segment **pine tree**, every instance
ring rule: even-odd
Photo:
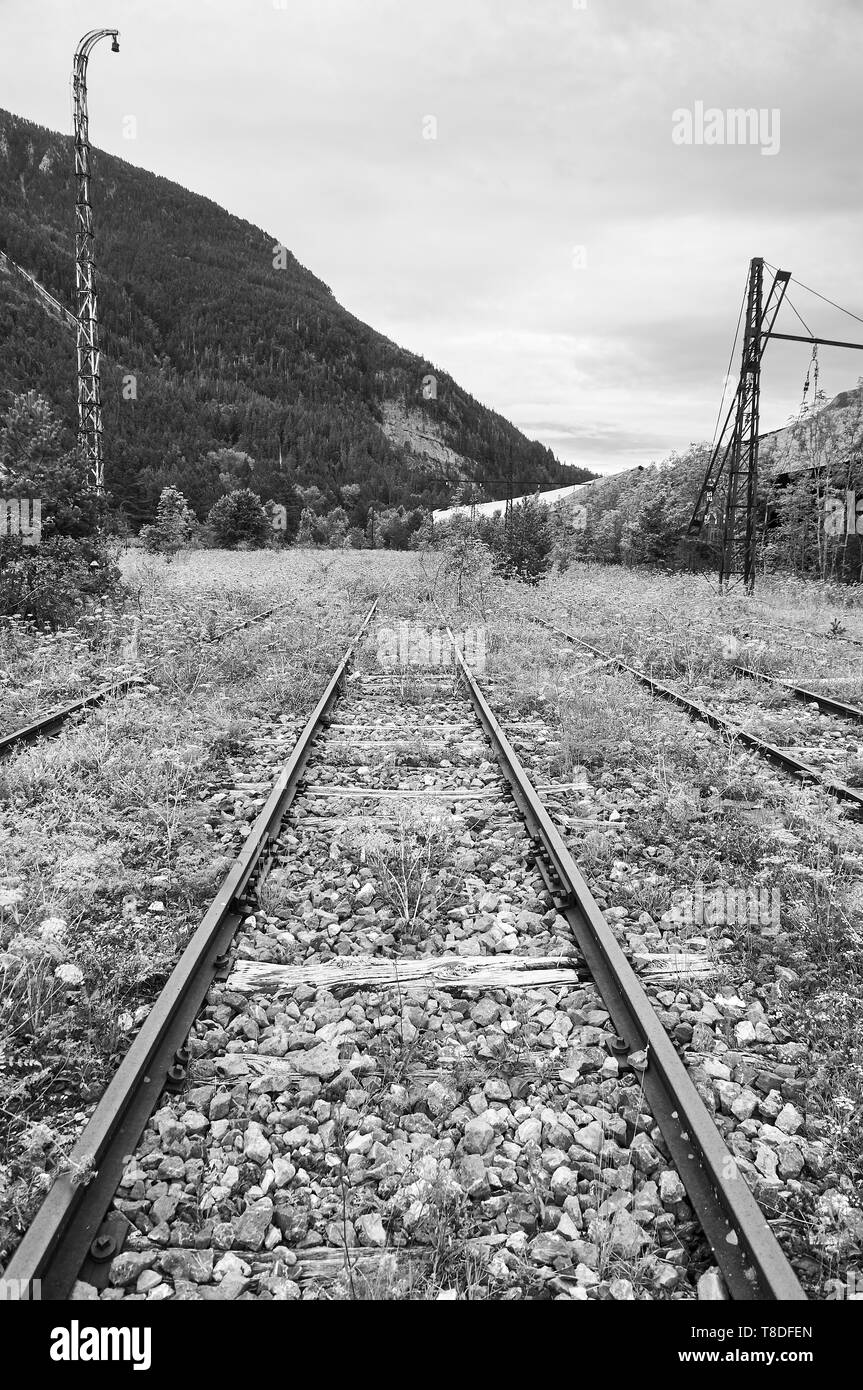
[[[64,448],[61,425],[56,421],[50,403],[33,390],[14,397],[0,429],[0,475],[4,495],[40,499],[43,536],[64,535],[80,538],[94,535],[106,504],[87,488],[86,470],[77,451]]]
[[[195,527],[195,517],[186,499],[178,489],[170,486],[163,488],[158,505],[155,524],[143,528],[140,535],[146,550],[164,555],[168,561],[190,540]]]
[[[478,532],[494,552],[497,570],[504,575],[516,577],[533,584],[551,565],[554,542],[552,520],[547,506],[532,499],[526,499],[513,507],[509,519],[498,516],[481,521]]]

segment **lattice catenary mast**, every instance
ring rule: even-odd
[[[91,168],[88,122],[86,77],[89,57],[95,45],[103,38],[111,37],[113,52],[119,52],[118,30],[99,29],[88,32],[81,40],[75,54],[72,81],[76,186],[76,282],[78,441],[86,462],[89,486],[99,493],[104,491],[104,479],[98,310],[95,280],[93,220],[90,194]]]
[[[790,272],[776,269],[765,301],[764,294],[764,259],[758,257],[751,259],[747,283],[743,351],[738,387],[712,453],[687,532],[691,540],[704,540],[717,553],[720,588],[726,590],[741,579],[747,592],[754,592],[757,564],[757,503],[760,382],[761,361],[768,342],[773,339],[859,350],[863,350],[863,344],[813,335],[777,332],[775,322],[792,278]],[[827,299],[837,310],[843,307]]]
[[[689,528],[689,536],[697,537],[703,530],[719,532],[719,585],[725,588],[741,577],[748,592],[754,590],[756,561],[756,502],[758,475],[758,450],[761,358],[786,291],[790,273],[777,270],[765,305],[763,301],[763,258],[752,258],[747,285],[743,351],[738,388],[712,455]],[[724,484],[724,496],[718,509],[722,512],[721,522],[716,515],[715,496],[722,480]]]

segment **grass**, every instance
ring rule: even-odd
[[[432,908],[437,913],[444,911],[461,890],[465,875],[450,866],[456,836],[446,817],[424,807],[395,802],[393,810],[395,824],[390,830],[382,831],[370,827],[358,835],[360,863],[370,865],[377,877],[377,888],[397,914],[396,928],[404,938],[418,940],[422,932],[421,908]]]
[[[95,609],[71,629],[47,637],[15,622],[0,626],[0,728],[9,729],[98,681],[147,672],[147,686],[106,704],[54,738],[0,764],[0,1039],[0,1267],[9,1253],[128,1044],[234,853],[254,807],[249,798],[210,799],[255,774],[260,724],[289,733],[308,712],[341,649],[378,591],[384,592],[388,623],[403,617],[430,627],[486,622],[491,705],[507,719],[540,719],[550,732],[536,780],[570,781],[587,768],[591,784],[625,811],[625,825],[579,835],[573,846],[590,881],[608,901],[628,908],[622,937],[653,931],[673,893],[700,881],[781,891],[781,931],[769,940],[748,926],[723,926],[722,983],[766,1001],[776,1033],[807,1047],[805,1107],[812,1134],[824,1141],[832,1197],[826,1206],[809,1181],[779,1200],[780,1216],[815,1297],[859,1257],[863,1083],[861,1022],[852,1001],[860,992],[863,861],[858,838],[830,799],[787,781],[741,750],[523,620],[526,607],[557,618],[574,633],[689,687],[740,698],[728,651],[763,669],[853,698],[859,651],[839,641],[839,628],[863,638],[860,593],[799,584],[762,585],[757,598],[718,598],[705,583],[579,565],[531,590],[494,581],[472,565],[404,555],[289,551],[239,554],[196,552],[170,566],[136,552],[122,562],[127,593],[123,610]],[[452,847],[437,827],[406,825],[367,851],[384,897],[410,931],[422,930],[424,903],[442,908],[441,877]],[[430,1296],[441,1287],[490,1289],[461,1216],[428,1194],[429,1249],[442,1242],[434,1280],[397,1296]],[[454,1077],[522,1074],[531,1019],[497,1057],[468,1056]],[[422,1036],[405,1046],[397,1032],[380,1040],[382,1072],[393,1086],[420,1060]],[[201,639],[281,601],[284,613],[211,646]],[[420,739],[395,750],[396,766],[435,762],[434,745]],[[395,676],[420,709],[428,697],[420,670],[407,668]],[[357,668],[380,673],[373,631],[358,656]],[[634,1279],[601,1240],[605,1272]],[[764,709],[786,719],[784,697],[767,695]],[[383,1268],[382,1287],[400,1289],[400,1274]],[[263,890],[279,901],[276,877]],[[431,586],[441,611],[425,600]]]
[[[822,1298],[826,1279],[859,1257],[863,1176],[860,1165],[861,1039],[857,1011],[846,1002],[859,995],[863,913],[863,839],[828,796],[784,779],[731,739],[707,731],[621,676],[592,671],[580,659],[567,662],[547,632],[525,623],[519,614],[528,606],[607,651],[618,652],[656,674],[732,700],[754,699],[753,685],[735,679],[722,645],[729,632],[761,642],[756,663],[805,685],[815,668],[836,681],[856,663],[857,652],[826,636],[835,593],[787,596],[766,586],[759,600],[721,599],[693,588],[692,582],[579,565],[562,578],[546,579],[537,601],[503,591],[489,620],[500,654],[491,665],[496,699],[524,709],[521,671],[532,694],[553,690],[556,698],[538,701],[560,740],[539,777],[567,778],[581,767],[626,813],[626,829],[578,835],[577,854],[590,882],[603,897],[628,909],[624,938],[652,928],[634,924],[639,915],[658,923],[670,894],[701,882],[780,893],[781,925],[775,937],[747,924],[720,926],[725,942],[719,979],[750,999],[764,999],[777,1038],[798,1042],[806,1049],[805,1098],[796,1102],[807,1114],[808,1133],[825,1141],[831,1180],[849,1202],[849,1212],[821,1220],[813,1204],[813,1182],[786,1184],[781,1204],[789,1233],[786,1247],[795,1255],[813,1296]],[[800,707],[759,688],[759,700],[778,727],[803,736],[806,726]],[[802,617],[825,635],[817,639],[790,634],[780,624]],[[842,625],[860,630],[860,596],[851,592]],[[658,875],[652,883],[641,875],[646,866]],[[856,774],[854,753],[845,764]]]
[[[0,1178],[0,1268],[11,1253],[53,1173],[62,1170],[66,1154],[237,852],[257,803],[243,794],[214,805],[211,795],[257,775],[267,737],[281,731],[287,740],[282,758],[263,772],[273,777],[354,629],[371,585],[386,590],[403,557],[375,557],[377,567],[359,572],[351,556],[198,554],[170,567],[137,554],[126,557],[127,609],[122,613],[93,612],[68,633],[44,636],[7,622],[0,633],[3,650],[12,655],[12,681],[26,675],[32,689],[3,707],[12,723],[53,703],[57,691],[35,678],[68,658],[77,682],[113,674],[120,651],[129,657],[126,669],[148,670],[148,684],[91,711],[84,719],[0,762]],[[200,639],[288,598],[289,610],[211,645]]]

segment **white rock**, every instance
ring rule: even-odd
[[[560,1219],[556,1228],[556,1233],[562,1235],[565,1240],[575,1240],[581,1238],[581,1229],[576,1224],[573,1218],[569,1212],[564,1211]],[[508,1248],[512,1248],[509,1244],[509,1239],[507,1243]]]
[[[660,1176],[659,1182],[660,1198],[664,1204],[675,1204],[684,1200],[686,1196],[685,1188],[678,1174],[672,1170],[664,1170]]]
[[[355,1133],[348,1140],[345,1145],[345,1151],[349,1154],[364,1154],[370,1151],[375,1141],[372,1133],[365,1134]]]
[[[227,1251],[216,1263],[213,1270],[214,1276],[218,1281],[227,1276],[244,1278],[250,1276],[251,1268],[249,1264],[232,1251]]]
[[[533,1141],[538,1143],[541,1139],[542,1127],[541,1123],[538,1119],[530,1118],[520,1123],[516,1130],[516,1138],[519,1143],[523,1145]]]
[[[795,1134],[803,1124],[803,1117],[792,1104],[787,1103],[776,1117],[776,1127],[783,1131],[788,1135]]]
[[[728,1294],[720,1272],[718,1268],[714,1267],[705,1272],[699,1279],[697,1285],[697,1297],[699,1301],[719,1301],[728,1299]]]
[[[758,1094],[745,1087],[731,1104],[731,1113],[742,1122],[751,1118],[758,1106]]]
[[[596,1120],[577,1132],[574,1138],[575,1144],[598,1156],[601,1151],[604,1139],[603,1125],[601,1121]]]
[[[621,1278],[612,1281],[609,1286],[609,1293],[612,1299],[616,1301],[635,1301],[635,1293],[634,1288],[630,1280]]]
[[[285,1186],[292,1180],[296,1173],[296,1169],[289,1159],[281,1155],[274,1159],[273,1168],[275,1185],[278,1189]]]
[[[355,1224],[362,1245],[380,1248],[386,1247],[386,1234],[380,1213],[375,1212],[364,1214],[356,1219]]]
[[[244,1154],[251,1161],[261,1164],[267,1162],[271,1155],[271,1145],[263,1134],[260,1125],[253,1121],[247,1126],[244,1137]]]
[[[495,1131],[483,1118],[475,1117],[465,1125],[463,1147],[465,1152],[471,1154],[484,1154],[494,1145]]]
[[[70,1301],[85,1301],[98,1300],[99,1296],[99,1291],[95,1286],[81,1280],[77,1280],[73,1286],[70,1295]]]
[[[756,1146],[755,1165],[768,1182],[778,1182],[777,1167],[778,1158],[776,1152],[765,1144],[759,1142]]]

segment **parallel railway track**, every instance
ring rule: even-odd
[[[398,1011],[378,1033],[398,1049],[414,1026],[401,1001],[412,982],[440,990],[435,1015],[464,1021],[444,1036],[459,1043],[454,1057],[426,1031],[439,1089],[457,1074],[473,1032],[457,996],[485,1002],[484,1019],[508,1016],[516,994],[541,1014],[552,1037],[589,1037],[597,1100],[623,1076],[619,1095],[641,1134],[640,1110],[649,1108],[666,1150],[732,1298],[798,1300],[805,1296],[734,1160],[500,722],[458,652],[455,684],[350,677],[351,663],[375,615],[375,605],[334,671],[237,859],[74,1148],[69,1171],[90,1167],[96,1176],[85,1186],[65,1174],[56,1180],[6,1272],[8,1278],[41,1280],[43,1298],[65,1299],[79,1280],[93,1288],[124,1284],[123,1258],[172,1297],[162,1253],[167,1242],[147,1200],[135,1206],[155,1154],[167,1173],[182,1170],[181,1148],[158,1150],[162,1134],[185,1134],[190,1105],[204,1158],[218,1167],[225,1124],[239,1125],[235,1141],[244,1152],[283,1149],[278,1177],[251,1185],[247,1212],[208,1230],[219,1251],[247,1263],[283,1248],[303,1195],[297,1166],[287,1160],[283,1127],[303,1133],[305,1162],[320,1166],[323,1200],[350,1198],[378,1193],[365,1154],[386,1167],[377,1138],[380,1116],[354,1114],[355,1130],[345,1165],[331,1161],[336,1091],[357,1101],[357,1081],[382,1072],[368,1018],[389,1018],[394,996]],[[370,901],[368,873],[351,912],[322,912],[319,888],[358,805],[379,834],[407,803],[431,805],[469,841],[468,816],[491,837],[492,846],[509,845],[536,866],[521,879],[525,901],[550,903],[545,916],[506,910],[496,935],[466,937],[465,916],[448,914],[438,936],[392,941],[391,914],[356,906]],[[461,1186],[483,1185],[482,1145],[504,1153],[506,1173],[517,1174],[513,1137],[515,1086],[496,1082],[486,1112],[464,1126]],[[585,1081],[579,1051],[556,1050],[549,1085],[577,1146],[598,1122],[572,1098]],[[383,762],[376,782],[369,730],[384,744],[441,733],[446,754],[434,770]],[[317,1267],[352,1265],[376,1252],[352,1249],[343,1205],[344,1250],[309,1247],[309,1234],[288,1257],[310,1279]],[[320,904],[300,920],[294,907],[280,920],[267,912],[277,882],[312,883]],[[315,990],[350,994],[356,1035],[338,1021],[316,1026]],[[396,1085],[384,1066],[371,1107],[386,1107],[410,1097],[410,1066]],[[573,1282],[560,1236],[555,1278],[566,1288]],[[281,1049],[257,1051],[258,1027],[279,1035]],[[290,1095],[298,1111],[304,1098],[309,1120],[279,1119]],[[287,1190],[266,1224],[268,1193],[284,1178]],[[412,1121],[428,1140],[436,1131],[427,1110]],[[334,761],[332,747],[353,733],[363,735]],[[196,1113],[194,1105],[235,1117],[223,1123]],[[212,1053],[214,1031],[239,1045]],[[568,1183],[565,1153],[552,1181]],[[589,1151],[572,1163],[592,1172]],[[502,1213],[520,1196],[507,1188]],[[356,768],[354,782],[340,780],[345,767]],[[261,1232],[249,1238],[260,1212]],[[352,750],[363,762],[344,761]]]
[[[699,701],[693,699],[621,658],[608,653],[562,628],[535,615],[530,615],[531,620],[561,639],[590,653],[604,665],[631,676],[654,696],[674,703],[691,717],[707,724],[713,729],[726,734],[784,771],[810,784],[819,786],[837,799],[850,805],[858,815],[863,813],[863,790],[828,775],[788,750],[760,737]],[[773,681],[802,700],[817,703],[820,708],[843,718],[863,722],[863,710],[784,682]],[[747,668],[739,668],[746,676],[755,677],[759,674]],[[774,678],[762,677],[766,682]]]
[[[863,723],[863,709],[783,679],[772,676],[741,664],[737,664],[734,669],[741,674],[754,680],[768,683],[787,691],[796,699],[809,704],[814,704],[827,713],[859,723]]]
[[[0,759],[27,745],[58,733],[68,721],[116,695],[120,695],[147,682],[147,673],[96,688],[88,694],[66,704],[7,734],[0,736]],[[212,635],[202,637],[202,641],[207,644],[219,642],[232,635],[268,618],[289,605],[286,601]]]

